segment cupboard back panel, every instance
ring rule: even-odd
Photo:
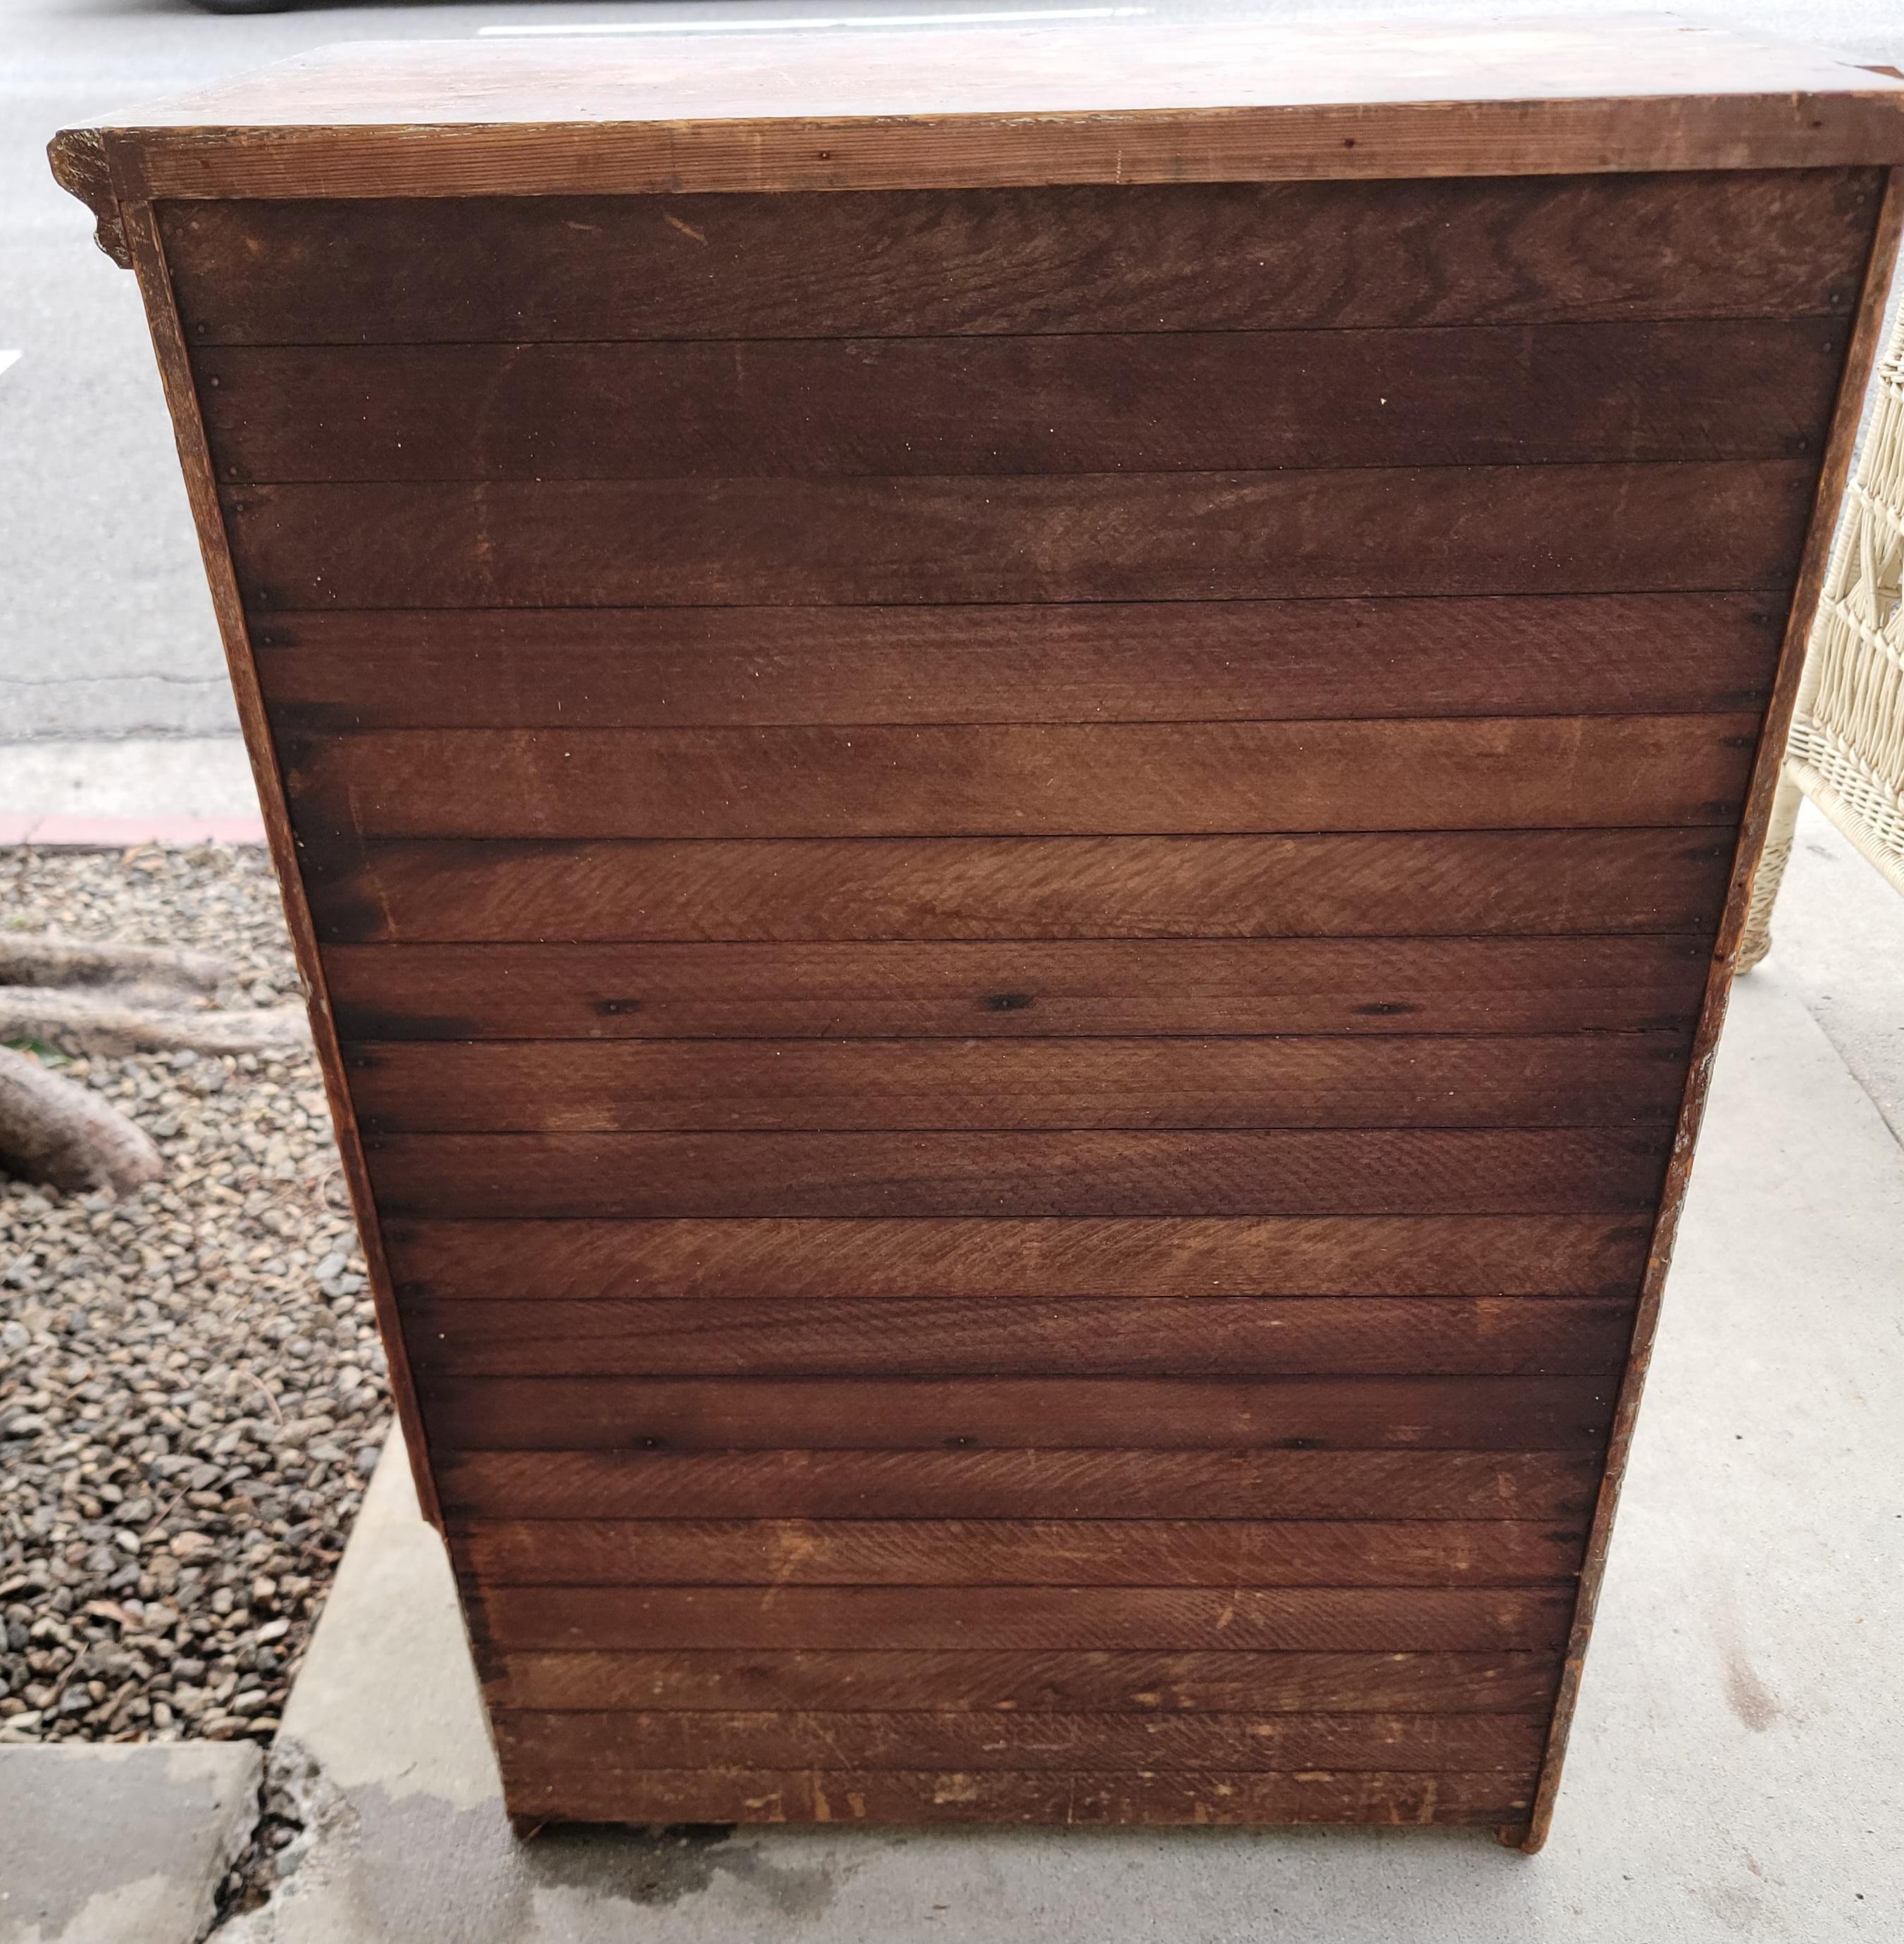
[[[457,1568],[516,1815],[620,1819],[1529,1820],[1711,954],[1882,190],[1875,171],[867,193],[165,203],[158,212]]]

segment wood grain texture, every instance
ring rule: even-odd
[[[1644,1267],[1650,1224],[1640,1217],[1562,1216],[1020,1220],[902,1218],[820,1223],[781,1220],[509,1220],[489,1211],[470,1221],[392,1217],[386,1244],[404,1299],[844,1300],[1253,1296],[1430,1296],[1466,1288],[1501,1296],[1632,1296]]]
[[[992,20],[976,36],[967,24],[854,36],[850,56],[798,31],[727,41],[713,61],[691,42],[392,43],[327,50],[247,81],[145,108],[105,133],[114,186],[121,197],[301,195],[824,189],[905,185],[1400,177],[1890,162],[1904,156],[1894,75],[1820,55],[1669,21],[1518,23],[1511,35],[1464,24],[1372,36],[1350,23],[1133,23]],[[62,159],[88,131],[67,131],[54,145]],[[67,164],[65,178],[84,194],[86,174]]]
[[[325,943],[781,941],[1435,936],[1459,937],[1621,933],[1710,935],[1724,893],[1731,847],[1724,831],[1682,829],[1339,834],[1260,837],[834,840],[702,842],[389,841],[306,850],[306,884]]]
[[[1647,1126],[1671,1119],[1684,1086],[1686,1041],[1681,1032],[1509,1036],[1026,1039],[387,1042],[352,1044],[345,1054],[361,1124],[371,1133],[1004,1129],[1221,1129]]]
[[[1403,1774],[1309,1770],[1295,1776],[1249,1771],[1201,1774],[1146,1773],[856,1772],[810,1768],[777,1772],[696,1770],[590,1773],[575,1765],[518,1767],[507,1784],[511,1813],[537,1820],[766,1823],[1032,1823],[1081,1827],[1130,1824],[1208,1826],[1325,1823],[1484,1825],[1524,1822],[1532,1795],[1528,1783],[1514,1773]]]
[[[1198,1650],[1220,1638],[1229,1650],[1413,1652],[1555,1649],[1564,1634],[1572,1594],[1565,1589],[983,1588],[495,1588],[484,1595],[478,1610],[498,1650],[879,1649],[956,1648]]]
[[[1618,937],[1504,940],[1076,940],[991,943],[332,946],[324,957],[339,1032],[348,1041],[1026,1038],[1208,1032],[1369,1035],[1678,1031],[1690,1026],[1709,957],[1699,938]]]
[[[1579,1570],[1585,1528],[1496,1520],[1469,1523],[1167,1521],[709,1521],[479,1522],[451,1530],[452,1553],[461,1574],[477,1586],[1361,1586],[1539,1585],[1568,1580]]]
[[[1167,1653],[956,1649],[901,1651],[691,1650],[608,1653],[514,1653],[494,1656],[484,1684],[491,1706],[504,1710],[809,1709],[884,1710],[930,1703],[938,1711],[1173,1713],[1401,1711],[1426,1713],[1542,1714],[1550,1707],[1559,1669],[1554,1655],[1542,1653],[1367,1654],[1210,1651]]]
[[[281,740],[300,829],[376,838],[697,839],[1255,832],[1727,825],[1736,821],[1757,735],[1756,715],[1732,715],[1287,723],[701,728],[682,730],[411,730]]]
[[[1107,1518],[1578,1521],[1591,1513],[1600,1467],[1595,1453],[1435,1450],[1112,1450],[659,1451],[466,1450],[441,1447],[436,1456],[445,1511],[459,1518],[583,1520],[623,1518]]]
[[[494,1727],[503,1761],[534,1770],[592,1769],[603,1773],[748,1763],[794,1767],[836,1764],[855,1770],[924,1766],[964,1771],[1069,1770],[1089,1766],[1150,1772],[1290,1771],[1314,1767],[1529,1771],[1537,1760],[1543,1722],[1538,1715],[1429,1714],[1063,1715],[992,1715],[912,1711],[894,1714],[660,1712],[631,1713],[497,1713]]]
[[[1849,315],[1881,186],[1878,171],[1807,169],[1563,179],[1248,183],[842,193],[564,196],[404,199],[393,186],[373,199],[169,201],[158,212],[193,345],[451,343],[1394,328]]]
[[[677,1376],[1138,1374],[1605,1373],[1622,1366],[1633,1320],[1632,1301],[1612,1298],[1435,1297],[1044,1297],[1011,1300],[980,1298],[813,1302],[658,1298],[636,1302],[406,1300],[404,1322],[414,1367],[466,1375]]]
[[[1783,460],[1653,464],[916,478],[244,485],[221,494],[248,609],[279,609],[1203,600],[1767,589],[1786,586],[1794,574],[1817,469],[1814,461]]]
[[[1295,1448],[1592,1451],[1604,1444],[1614,1386],[1605,1376],[1097,1379],[752,1379],[715,1386],[689,1380],[451,1377],[439,1372],[418,1380],[426,1423],[433,1438],[455,1450],[702,1450],[930,1449],[936,1447],[1210,1449],[1254,1445]]]
[[[1667,1161],[1670,1128],[1647,1129],[842,1133],[411,1134],[369,1137],[367,1158],[380,1204],[388,1213],[444,1218],[783,1218],[1173,1217],[1327,1214],[1613,1214],[1641,1213],[1654,1204]]]
[[[1727,713],[1762,703],[1784,617],[1779,601],[1755,595],[1682,594],[1238,602],[799,608],[361,610],[274,614],[251,623],[260,680],[281,734],[404,727],[664,727],[696,725],[1267,720],[1463,715]]]
[[[1754,320],[1377,331],[1197,332],[684,343],[238,348],[202,352],[195,362],[220,478],[245,483],[1261,470],[1281,468],[1795,458],[1815,452],[1844,353],[1843,321]]]
[[[1847,94],[1842,63],[1831,69],[1829,92],[1674,99],[1657,95],[1658,75],[1623,99],[1550,103],[1516,97],[1450,106],[1435,75],[1430,100],[1389,105],[1379,115],[1339,102],[1272,109],[1198,110],[1183,117],[1147,110],[1052,115],[1039,109],[1001,116],[780,118],[751,126],[677,122],[607,127],[597,118],[548,127],[481,125],[450,132],[404,117],[395,127],[289,127],[234,143],[227,132],[186,127],[105,137],[115,185],[136,198],[438,196],[478,192],[555,195],[1014,186],[1060,183],[1230,183],[1471,174],[1487,176],[1734,168],[1743,157],[1767,168],[1820,168],[1893,161],[1904,151],[1904,129],[1883,69],[1878,88]],[[917,44],[906,51],[912,72],[930,70],[931,56]]]

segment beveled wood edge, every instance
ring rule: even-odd
[[[98,126],[62,131],[49,145],[56,178],[95,211],[103,247],[113,254],[123,206],[153,200],[741,192],[1283,181],[1875,167],[1904,165],[1904,90],[1883,86],[1829,92],[1347,104],[918,116],[358,125]]]
[[[1780,773],[1812,617],[1823,581],[1884,321],[1904,220],[1904,167],[1891,170],[1870,245],[1856,323],[1840,386],[1771,700],[1767,711],[1689,1068],[1687,1083],[1653,1234],[1626,1370],[1616,1404],[1605,1467],[1590,1533],[1549,1739],[1530,1815],[1524,1831],[1501,1830],[1501,1840],[1530,1854],[1542,1848],[1549,1832],[1637,1415],[1653,1344],[1661,1303],[1755,878]]]
[[[272,856],[368,1272],[396,1410],[423,1515],[440,1531],[442,1520],[362,1148],[348,1087],[280,771],[255,667],[248,630],[169,274],[151,205],[141,201],[121,206],[122,235],[144,304]]]

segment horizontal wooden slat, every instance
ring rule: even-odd
[[[484,1522],[451,1528],[453,1558],[473,1586],[1441,1586],[1540,1584],[1568,1580],[1579,1570],[1585,1529],[1498,1520],[1466,1523],[1157,1521],[706,1521]]]
[[[400,1297],[556,1299],[837,1300],[1263,1296],[1431,1296],[1463,1289],[1506,1296],[1637,1295],[1651,1226],[1631,1216],[1426,1217],[1044,1220],[906,1219],[823,1223],[792,1220],[514,1220],[486,1218],[463,1221],[385,1217],[382,1239]]]
[[[1536,1715],[1004,1715],[916,1712],[892,1714],[660,1712],[641,1713],[502,1713],[493,1724],[503,1759],[534,1770],[573,1765],[608,1773],[748,1762],[761,1767],[942,1767],[965,1771],[1066,1770],[1101,1765],[1152,1773],[1222,1770],[1284,1772],[1312,1767],[1530,1771],[1537,1764],[1547,1723]]]
[[[414,727],[691,727],[695,725],[1260,720],[1373,717],[1721,712],[1755,706],[1767,691],[1783,618],[1779,601],[1754,594],[1666,593],[1546,597],[895,608],[337,611],[262,616],[250,629],[262,685],[275,721],[292,733]]]
[[[1512,940],[1078,940],[915,943],[337,946],[323,954],[328,998],[340,1036],[352,1041],[1089,1036],[1195,1032],[1387,1035],[1687,1029],[1696,1014],[1710,963],[1701,938],[1617,937]]]
[[[1687,1035],[1663,1032],[1602,1035],[1111,1039],[390,1042],[352,1044],[344,1055],[360,1124],[371,1133],[1009,1129],[1471,1127],[1654,1124],[1675,1116],[1684,1083]]]
[[[391,1212],[436,1217],[644,1217],[790,1218],[1139,1217],[1332,1214],[1611,1214],[1650,1209],[1666,1164],[1670,1128],[1645,1130],[1356,1130],[1245,1131],[408,1134],[368,1137],[366,1158],[380,1205]]]
[[[566,1762],[534,1767],[518,1761],[509,1779],[512,1813],[554,1821],[683,1823],[864,1822],[911,1826],[959,1822],[1093,1826],[1129,1824],[1220,1826],[1326,1823],[1480,1825],[1524,1822],[1533,1798],[1533,1776],[1504,1772],[1410,1774],[1308,1770],[1296,1776],[1254,1773],[1115,1773],[801,1770],[651,1770],[610,1773]]]
[[[1432,1713],[1543,1712],[1551,1706],[1560,1671],[1555,1656],[1537,1652],[1406,1654],[987,1651],[981,1649],[890,1652],[687,1650],[672,1652],[512,1653],[495,1656],[484,1686],[491,1706],[502,1709],[884,1709],[920,1705],[922,1693],[940,1711],[1210,1712],[1407,1711]]]
[[[1736,823],[1758,731],[1756,715],[1682,715],[1302,723],[543,731],[415,729],[279,742],[298,826],[381,838],[778,838],[1600,827]]]
[[[156,209],[187,340],[192,345],[654,338],[1494,324],[1612,318],[1842,315],[1852,309],[1878,195],[1878,173],[1813,171],[1653,176],[860,193],[165,202]]]
[[[321,934],[330,943],[626,940],[637,941],[1432,936],[1687,932],[1709,937],[1715,925],[1733,847],[1721,833],[1704,829],[1367,834],[1266,837],[823,840],[724,844],[394,841],[308,854],[306,884]]]
[[[404,1321],[412,1368],[470,1375],[678,1376],[1385,1373],[1609,1371],[1624,1362],[1633,1314],[1629,1300],[1547,1297],[1050,1297],[1029,1293],[1020,1301],[983,1297],[835,1302],[803,1300],[481,1300],[405,1298]]]
[[[452,1518],[585,1519],[624,1517],[1263,1518],[1343,1519],[1580,1519],[1591,1511],[1600,1475],[1598,1456],[1545,1452],[1216,1450],[785,1450],[694,1453],[461,1450],[439,1444],[432,1451],[444,1509]]]
[[[1778,589],[1793,577],[1817,469],[1811,460],[1678,463],[912,478],[294,484],[232,487],[222,496],[245,604],[254,609],[1135,601]]]
[[[480,1610],[497,1649],[908,1648],[1244,1650],[1404,1652],[1556,1648],[1564,1638],[1574,1604],[1572,1589],[1515,1589],[912,1588],[496,1588],[483,1595]]]
[[[1585,1451],[1603,1443],[1616,1385],[1608,1376],[1274,1377],[1243,1380],[1085,1378],[746,1380],[716,1386],[672,1380],[454,1377],[434,1372],[418,1387],[431,1441],[459,1449],[930,1449],[935,1447],[1210,1449],[1250,1445],[1305,1448]]]
[[[202,351],[195,360],[208,439],[220,478],[248,482],[1032,473],[1795,457],[1816,451],[1844,351],[1845,321],[1755,320],[1448,329],[693,342],[229,349]]]

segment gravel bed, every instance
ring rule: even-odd
[[[0,1183],[0,1742],[267,1738],[273,1730],[389,1421],[385,1370],[318,1070],[312,1057],[155,1055],[87,1060],[42,1050],[50,1064],[104,1093],[153,1137],[168,1164],[164,1178],[123,1201]],[[10,928],[200,949],[227,959],[238,974],[220,1004],[283,1004],[299,991],[273,877],[262,850],[212,846],[104,854],[0,849],[0,923]]]

